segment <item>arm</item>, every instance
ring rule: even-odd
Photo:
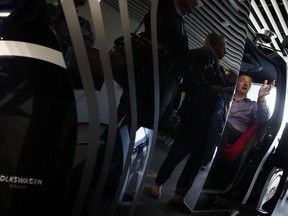
[[[265,97],[270,94],[270,92],[272,88],[275,84],[275,80],[273,80],[269,85],[267,80],[265,80],[262,85],[260,89],[259,90],[258,95],[257,106],[255,106],[257,109],[258,110],[253,112],[255,112],[256,119],[260,122],[263,122],[268,121],[270,114],[269,108],[267,107]]]
[[[275,84],[275,80],[272,81],[269,85],[267,84],[268,82],[269,81],[265,80],[262,85],[260,89],[259,88],[258,97],[258,104],[266,103],[265,98],[268,94],[269,95],[272,88]]]

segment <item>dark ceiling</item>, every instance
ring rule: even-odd
[[[227,40],[227,49],[228,53],[223,60],[223,65],[234,70],[239,70],[242,58],[246,35],[247,27],[247,22],[249,13],[249,9],[246,2],[242,3],[234,3],[226,0],[206,1],[202,1],[202,6],[200,7],[190,15],[185,17],[186,24],[186,28],[188,35],[190,48],[198,48],[202,46],[205,37],[208,33],[213,32],[226,36]],[[133,20],[141,21],[144,15],[149,10],[150,0],[128,0],[128,5],[130,16]],[[112,0],[104,0],[104,1],[118,10],[118,1]]]
[[[274,32],[276,37],[272,38],[272,43],[266,45],[277,50],[281,50],[282,42],[288,34],[287,26],[288,18],[288,1],[286,0],[205,0],[201,0],[202,6],[185,18],[189,41],[190,48],[197,48],[201,46],[206,35],[212,31],[226,36],[227,40],[227,47],[228,53],[223,60],[223,64],[231,68],[238,70],[242,59],[243,43],[248,32],[260,32],[264,29],[269,29]],[[133,19],[140,22],[149,9],[150,4],[150,0],[128,0],[129,15]],[[102,0],[105,2],[118,10],[119,10],[118,1],[114,0]],[[275,18],[275,25],[272,25],[272,21],[271,16]],[[269,13],[272,15],[269,17]]]
[[[210,32],[214,32],[226,36],[227,40],[227,49],[228,53],[223,60],[223,65],[232,69],[239,70],[242,58],[246,35],[250,32],[262,32],[264,28],[273,31],[274,36],[271,43],[266,45],[276,50],[282,50],[282,45],[283,41],[287,40],[288,30],[287,26],[288,20],[288,0],[201,0],[201,7],[197,8],[193,13],[185,18],[189,41],[190,48],[197,48],[202,46],[205,36]],[[127,0],[130,18],[136,21],[140,22],[149,9],[151,0]],[[116,9],[119,10],[118,0],[101,0]],[[0,5],[1,10],[6,9],[7,5],[11,4],[12,0],[1,0]]]

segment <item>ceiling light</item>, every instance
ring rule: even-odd
[[[0,12],[0,17],[6,17],[10,15],[10,12]]]

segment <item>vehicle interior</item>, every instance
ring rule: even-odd
[[[247,180],[253,177],[261,161],[273,144],[271,137],[275,136],[271,130],[271,125],[276,126],[275,121],[273,114],[276,110],[274,108],[280,108],[279,112],[283,112],[281,106],[276,106],[278,85],[272,90],[272,94],[268,96],[269,103],[268,104],[271,111],[271,116],[269,122],[263,123],[255,123],[245,132],[241,136],[233,145],[227,144],[221,157],[217,163],[214,162],[209,173],[207,180],[207,185],[204,185],[203,194],[217,194],[224,197],[229,200],[243,200],[247,192],[245,187],[251,187],[251,185],[246,185],[247,182],[251,183],[251,179]],[[251,90],[248,94],[248,98],[257,100],[258,95],[258,91],[261,85],[266,78],[264,77],[269,77],[269,80],[278,80],[278,78],[284,72],[271,59],[259,51],[253,43],[247,39],[242,65],[244,65],[240,70],[253,74],[253,83]],[[262,210],[262,206],[255,206]],[[255,62],[252,67],[251,62]],[[252,204],[250,203],[249,207],[250,209]],[[240,209],[244,207],[239,205]],[[228,205],[224,201],[224,205]],[[220,198],[220,203],[223,202]]]
[[[158,0],[103,0],[99,1],[89,0],[78,8],[73,1],[55,0],[5,0],[0,3],[0,159],[0,214],[4,216],[38,216],[63,215],[80,216],[96,215],[178,216],[185,215],[167,204],[170,197],[173,196],[177,180],[185,161],[180,163],[167,183],[163,186],[161,200],[150,196],[150,187],[173,142],[173,133],[179,120],[176,112],[171,121],[169,136],[159,133],[159,104],[154,106],[153,128],[137,127],[137,99],[134,72],[133,48],[131,32],[140,37],[145,28],[141,23],[146,13],[150,12],[152,40],[153,76],[155,80],[159,79],[158,53],[156,16]],[[200,169],[196,178],[185,199],[193,211],[191,215],[272,215],[286,183],[288,174],[287,150],[287,94],[288,34],[287,29],[288,5],[286,0],[262,1],[258,0],[216,1],[198,0],[198,6],[192,13],[184,17],[186,31],[190,50],[196,50],[202,47],[206,35],[212,32],[225,36],[227,45],[227,53],[220,63],[225,69],[234,71],[238,74],[243,72],[253,77],[253,83],[247,97],[257,102],[258,91],[265,80],[277,82],[266,99],[271,114],[267,123],[255,123],[234,143],[227,143],[223,152],[218,152],[216,147],[212,158],[206,166]],[[120,38],[125,42],[121,44],[125,56],[121,55],[115,57],[125,68],[130,89],[131,125],[120,124],[117,120],[117,110],[123,91],[115,75],[115,69],[110,55],[115,47],[115,40]],[[72,66],[67,58],[68,48],[62,44],[62,33],[55,27],[59,24],[55,18],[59,7],[71,45]],[[89,21],[95,41],[91,47],[87,47],[85,37],[81,29],[81,17]],[[156,93],[160,90],[157,81],[153,88]],[[159,96],[155,93],[154,100],[159,102]],[[229,91],[234,93],[234,85]]]

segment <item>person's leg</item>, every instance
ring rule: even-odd
[[[223,117],[224,113],[224,109],[220,109],[216,111],[218,112],[214,112],[212,116],[211,120],[209,124],[208,135],[206,143],[207,148],[205,157],[204,157],[202,161],[203,161],[202,166],[204,166],[205,167],[213,157],[216,147],[218,144],[220,140],[223,128],[224,123],[224,119]]]
[[[178,180],[175,192],[175,195],[169,200],[169,204],[174,206],[180,210],[181,211],[185,213],[191,214],[192,210],[185,202],[185,197],[187,193],[191,187],[193,183],[195,178],[197,175],[202,163],[201,164],[203,154],[197,151],[195,151],[191,153],[190,154]]]
[[[185,196],[191,187],[193,183],[195,178],[197,175],[199,170],[202,165],[202,158],[203,154],[200,153],[202,152],[196,151],[195,151],[191,153],[190,154],[184,167],[178,180],[176,188],[175,193],[176,194],[180,196],[185,197]]]
[[[220,178],[220,180],[218,180],[219,178],[219,173],[223,173],[223,170],[225,173],[225,171],[221,163],[221,160],[222,154],[227,143],[231,143],[232,144],[241,136],[241,132],[237,130],[228,122],[226,124],[219,143],[217,153],[214,160],[210,170],[209,173],[207,182],[209,182],[209,185],[217,185],[217,187],[218,187],[224,183],[223,178]]]
[[[185,157],[187,155],[191,152],[186,148],[176,139],[174,143],[172,145],[167,156],[161,166],[158,172],[157,178],[155,180],[156,183],[160,185],[164,184],[169,178],[175,168]]]
[[[203,159],[205,150],[206,150],[206,146],[202,144],[205,139],[201,134],[201,130],[194,129],[193,133],[195,133],[193,136],[191,133],[191,129],[189,134],[190,140],[189,138],[188,140],[186,136],[186,143],[182,138],[182,142],[183,144],[184,142],[188,152],[190,153],[185,165],[181,173],[176,185],[175,194],[169,201],[169,204],[176,207],[177,208],[181,211],[185,213],[189,213],[189,215],[192,211],[190,207],[185,203],[185,197],[192,185],[196,176],[197,176],[199,170],[202,164]],[[192,138],[193,137],[193,141],[191,140]],[[200,129],[200,124],[199,127]]]
[[[218,146],[217,155],[221,154],[227,143],[233,144],[241,135],[242,133],[234,128],[229,122],[227,122],[224,129],[223,134],[222,134],[220,142]]]
[[[182,147],[181,143],[179,143],[177,139],[172,145],[167,156],[163,162],[157,174],[154,184],[152,184],[151,189],[151,195],[155,197],[160,198],[161,194],[161,187],[170,177],[172,173],[175,168],[185,157],[189,152],[186,148]]]

